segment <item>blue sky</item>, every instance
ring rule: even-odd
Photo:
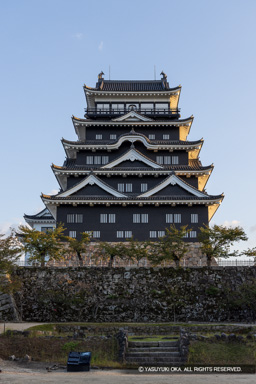
[[[162,69],[167,73],[170,86],[182,85],[180,104],[182,119],[194,114],[195,119],[188,140],[206,139],[200,157],[203,165],[214,163],[215,168],[207,185],[207,192],[211,194],[225,193],[225,200],[212,221],[217,224],[236,223],[244,227],[250,239],[247,246],[256,246],[255,171],[255,133],[256,47],[256,2],[251,0],[202,1],[198,0],[164,1],[131,0],[127,2],[114,0],[104,1],[61,0],[14,1],[0,2],[0,37],[1,55],[0,88],[1,100],[0,107],[2,183],[0,205],[0,232],[5,232],[9,226],[22,222],[23,213],[33,214],[43,207],[40,197],[41,192],[48,193],[58,189],[58,184],[50,168],[51,162],[61,166],[66,156],[59,139],[77,140],[71,121],[71,115],[82,117],[86,105],[82,87],[84,83],[94,87],[99,71],[104,70],[106,79],[111,66],[111,79],[154,79],[154,64],[158,79]]]

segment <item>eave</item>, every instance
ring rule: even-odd
[[[194,176],[198,178],[199,190],[201,191],[204,189],[213,169],[213,165],[209,166],[203,168],[205,169],[176,169],[175,167],[166,169],[150,169],[146,168],[142,169],[127,168],[121,169],[102,169],[98,168],[93,170],[94,174],[98,176],[105,176],[109,177],[114,176],[120,176],[124,177],[129,176],[137,176],[141,178],[144,176],[152,176],[156,177],[163,176],[167,176],[174,171],[176,175],[181,176],[185,176],[189,178]],[[67,185],[67,178],[70,176],[78,177],[90,174],[91,168],[70,169],[59,166],[52,164],[52,169],[57,179],[59,184],[64,191]]]
[[[201,205],[208,206],[208,208],[212,207],[209,213],[209,220],[210,220],[218,208],[222,201],[224,197],[224,195],[217,196],[213,197],[203,198],[189,198],[187,197],[183,199],[179,197],[170,199],[161,197],[143,198],[131,198],[127,197],[126,199],[122,198],[90,197],[87,198],[83,197],[71,197],[67,198],[55,197],[55,198],[51,196],[42,194],[41,197],[44,203],[55,218],[56,218],[57,208],[60,204],[77,206],[78,205],[87,205],[91,207],[98,205],[102,205],[109,206],[113,205],[130,206],[135,206],[133,205],[141,206],[146,205],[163,206],[163,205],[167,206],[188,205],[186,206]]]
[[[189,159],[197,159],[203,144],[203,139],[196,142],[186,142],[178,143],[172,142],[169,144],[168,142],[158,143],[154,143],[154,141],[148,139],[145,135],[141,134],[134,134],[128,133],[120,136],[116,142],[109,144],[101,144],[100,141],[96,144],[81,143],[77,142],[73,142],[62,139],[62,144],[64,148],[68,158],[75,159],[77,151],[82,150],[92,150],[94,153],[98,150],[105,150],[109,152],[119,149],[122,144],[127,141],[133,143],[137,141],[141,142],[147,149],[156,152],[163,150],[167,150],[170,152],[177,150],[186,150],[189,154]]]

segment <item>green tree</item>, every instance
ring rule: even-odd
[[[170,228],[166,228],[166,234],[162,237],[155,243],[151,243],[151,249],[150,253],[149,258],[152,263],[156,265],[160,264],[163,261],[173,261],[178,269],[179,265],[180,267],[180,262],[186,253],[189,247],[189,245],[183,241],[187,233],[191,231],[190,229],[187,229],[187,226],[181,226],[180,228],[176,228],[175,225],[171,225]]]
[[[96,257],[101,257],[109,262],[109,267],[112,267],[114,261],[116,257],[124,258],[126,254],[127,250],[127,247],[122,243],[115,243],[101,242],[99,245],[95,254]]]
[[[0,290],[7,293],[18,290],[21,283],[19,278],[12,273],[15,263],[22,254],[23,252],[23,247],[16,237],[13,229],[10,235],[6,236],[2,234],[0,236]]]
[[[36,231],[38,230],[28,228],[27,226],[21,225],[19,227],[19,231],[18,236],[21,240],[23,244],[24,251],[29,254],[29,261],[38,261],[43,268],[45,265],[45,260],[48,256],[49,261],[54,260],[59,260],[63,258],[66,250],[65,249],[63,241],[65,238],[63,234],[64,230],[63,225],[60,225],[53,229],[46,232]]]
[[[148,252],[149,242],[143,241],[139,241],[133,238],[133,237],[127,242],[126,247],[126,256],[130,259],[137,262],[137,265],[139,265],[140,260],[144,259],[142,258],[147,258],[148,254]]]
[[[240,241],[240,240],[244,241],[248,240],[248,239],[243,229],[239,226],[235,227],[227,227],[215,225],[213,227],[209,227],[205,225],[199,228],[200,231],[198,235],[198,239],[200,243],[201,247],[202,253],[206,255],[207,259],[207,266],[211,266],[212,260],[216,258],[227,258],[231,256],[239,256],[238,251],[231,251],[231,246],[236,242]]]
[[[68,242],[68,251],[71,253],[76,253],[78,259],[81,267],[82,265],[83,267],[83,260],[82,253],[84,253],[87,251],[87,247],[90,242],[90,235],[87,233],[82,233],[81,235],[81,239],[79,240],[75,239],[77,238],[72,238],[67,236],[66,239]]]

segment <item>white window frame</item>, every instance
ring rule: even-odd
[[[116,223],[116,214],[112,214],[114,213],[108,215],[109,223]]]
[[[145,214],[141,214],[141,223],[148,223],[148,214],[147,213]]]
[[[155,140],[155,134],[149,134],[148,138],[151,140]]]
[[[149,233],[149,237],[152,238],[157,238],[157,231],[150,231]]]
[[[165,157],[161,156],[156,156],[156,162],[159,164],[163,164],[163,160],[164,162],[163,158]]]
[[[69,237],[74,238],[76,238],[76,231],[69,231]]]
[[[179,163],[179,157],[177,156],[172,156],[172,164],[174,165],[178,165]]]
[[[117,136],[116,134],[110,134],[110,139],[112,140],[116,140]]]
[[[92,156],[86,156],[86,164],[89,165],[93,165],[94,163],[94,157]]]
[[[124,231],[125,236],[123,237],[127,238],[131,238],[132,236],[132,231]]]
[[[138,214],[134,213],[133,216],[133,223],[140,223],[141,221],[140,222],[141,219],[140,214]]]
[[[130,192],[131,194],[133,187],[132,183],[126,183],[125,188],[126,192]]]
[[[102,134],[96,134],[95,138],[97,139],[95,140],[102,140]]]
[[[109,156],[102,156],[101,162],[103,166],[104,165],[107,164],[109,161]]]
[[[124,231],[117,231],[117,238],[123,238],[124,236]]]
[[[67,223],[75,223],[75,214],[67,214]]]
[[[118,183],[117,188],[118,191],[120,192],[124,192],[125,190],[125,184],[123,183]]]
[[[196,238],[197,236],[197,231],[190,231],[189,236],[190,234],[190,238]]]
[[[156,237],[161,238],[159,237],[164,237],[165,235],[165,231],[158,231],[157,235],[159,235]]]
[[[100,231],[93,231],[93,238],[100,238]]]
[[[100,214],[100,223],[108,223],[108,214],[104,213],[102,214]]]
[[[163,134],[163,140],[169,140],[170,139],[170,135],[168,134]]]

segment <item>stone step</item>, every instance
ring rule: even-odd
[[[179,347],[177,346],[173,347],[144,347],[128,348],[127,352],[177,352],[179,351]]]
[[[134,357],[128,356],[125,358],[127,362],[136,363],[141,365],[146,364],[152,364],[156,363],[161,364],[159,363],[166,364],[177,363],[181,363],[185,361],[184,358],[180,357],[153,357]]]
[[[175,352],[130,352],[129,349],[127,354],[126,352],[126,357],[153,357],[151,358],[160,357],[164,357],[168,358],[175,357],[180,357],[180,355],[179,351]]]
[[[128,344],[129,347],[172,347],[180,345],[178,340],[176,341],[172,341],[166,342],[168,341],[150,342],[134,342],[129,341]]]

